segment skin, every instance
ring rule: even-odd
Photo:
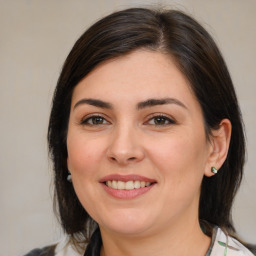
[[[187,80],[176,66],[172,58],[161,53],[143,50],[138,50],[127,55],[105,62],[97,67],[76,86],[73,92],[67,138],[68,156],[67,160],[68,168],[72,175],[72,180],[77,196],[85,209],[99,225],[101,232],[103,244],[101,255],[180,255],[205,255],[210,243],[210,238],[204,235],[200,228],[198,218],[198,210],[201,182],[204,175],[209,176],[213,175],[210,170],[213,165],[219,169],[226,157],[231,131],[231,126],[229,120],[222,120],[219,130],[214,131],[209,141],[206,137],[201,107],[190,88]],[[112,196],[107,193],[100,181],[103,177],[114,174],[125,175],[135,174],[150,178],[156,182],[149,191],[137,197],[130,199],[119,199]],[[147,104],[149,99],[167,99],[172,99],[162,104]],[[98,99],[101,105],[87,99]],[[98,118],[91,118],[92,114]]]

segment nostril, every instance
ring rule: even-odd
[[[129,157],[131,158],[128,158],[128,160],[135,160],[137,158],[133,157]]]
[[[134,161],[138,158],[134,157],[130,157],[125,159],[126,158],[118,158],[111,156],[113,157],[108,158],[112,161],[114,162],[118,162],[122,163],[120,162],[125,163],[126,161],[126,163]]]

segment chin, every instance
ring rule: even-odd
[[[107,227],[109,231],[118,235],[125,236],[132,236],[132,237],[146,233],[147,229],[146,227],[141,225],[142,224],[137,225],[135,224],[131,225],[128,223],[120,223],[116,224],[108,225]],[[100,227],[101,229],[101,226]]]
[[[105,218],[98,222],[100,227],[108,230],[111,232],[116,233],[120,235],[128,235],[126,236],[132,235],[132,236],[140,234],[146,232],[151,227],[154,222],[152,219],[152,216],[147,216],[144,211],[140,217],[140,215],[133,212],[134,213],[127,211],[125,213],[121,213],[121,211],[119,214],[109,215],[109,218]]]

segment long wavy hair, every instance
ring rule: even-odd
[[[245,157],[245,143],[242,118],[234,88],[228,70],[221,54],[213,39],[201,25],[188,15],[176,10],[160,10],[140,8],[131,8],[108,15],[94,24],[78,39],[68,56],[61,72],[53,98],[48,131],[48,142],[50,155],[54,164],[55,202],[58,209],[58,214],[64,231],[69,234],[73,242],[78,243],[82,238],[88,243],[86,255],[96,255],[101,243],[99,229],[94,227],[94,222],[82,206],[77,197],[72,184],[67,181],[67,150],[66,139],[72,93],[75,86],[99,64],[112,58],[125,55],[137,49],[147,49],[165,54],[175,60],[179,69],[188,80],[193,91],[202,109],[204,120],[206,136],[211,136],[211,129],[217,129],[222,119],[227,118],[232,122],[232,133],[229,150],[226,160],[217,175],[210,178],[204,177],[201,186],[201,191],[199,207],[199,219],[220,226],[230,234],[234,234],[235,230],[232,221],[231,210],[234,198],[241,182]]]

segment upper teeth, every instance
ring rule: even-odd
[[[125,190],[129,190],[141,188],[151,185],[151,183],[150,182],[140,181],[129,181],[125,182],[121,181],[117,181],[113,180],[114,181],[107,181],[106,184],[107,186],[112,188],[114,189]]]

